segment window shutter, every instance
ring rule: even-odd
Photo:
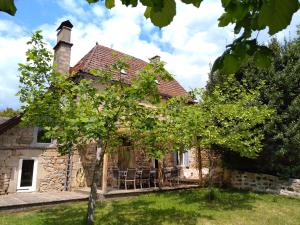
[[[184,155],[183,159],[184,157],[184,165],[185,167],[189,167],[189,151],[187,151],[183,153]]]

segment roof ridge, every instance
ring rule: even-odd
[[[87,57],[88,56],[86,61],[84,61],[82,66],[82,70],[84,70],[84,69],[91,61],[93,57],[97,47],[98,47],[98,44],[97,44],[87,53]]]

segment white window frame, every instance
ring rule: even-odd
[[[39,129],[38,127],[35,127],[33,133],[33,140],[31,146],[34,147],[55,147],[56,145],[56,141],[51,139],[51,142],[49,143],[43,143],[37,142],[38,133]]]
[[[37,173],[38,160],[37,157],[21,157],[19,160],[18,176],[17,185],[17,192],[32,192],[36,191],[36,187]],[[34,160],[33,173],[32,182],[32,186],[23,187],[19,186],[21,185],[21,181],[22,171],[23,160]]]

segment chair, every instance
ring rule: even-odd
[[[125,188],[127,191],[127,183],[133,183],[134,187],[135,190],[136,188],[136,171],[138,170],[134,169],[127,169],[127,174],[125,176]]]
[[[142,190],[143,184],[143,183],[147,183],[149,188],[150,188],[150,169],[143,169],[142,171],[142,175],[140,179],[140,186]]]
[[[158,176],[158,170],[156,169],[152,170],[150,172],[150,183],[154,183],[153,184],[155,188],[157,187],[156,184],[158,185],[159,181]]]
[[[118,177],[119,181],[118,185],[118,189],[120,189],[121,184],[124,184],[125,187],[125,181],[127,174],[127,169],[126,171],[122,170],[119,170],[118,173]]]
[[[171,170],[166,168],[165,168],[163,172],[164,180],[165,181],[169,182],[170,187],[171,185],[171,178],[172,180],[171,174]]]
[[[136,172],[136,179],[135,177],[136,181],[136,185],[138,185],[138,183],[141,187],[141,181],[143,169],[138,169]]]

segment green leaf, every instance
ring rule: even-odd
[[[138,4],[138,0],[131,0],[130,2],[132,6],[132,7],[136,7]]]
[[[152,9],[151,7],[150,18],[153,24],[161,28],[166,26],[170,24],[176,14],[176,4],[174,0],[163,0],[163,6],[160,11],[155,11],[153,7]]]
[[[105,0],[105,4],[106,8],[110,9],[114,7],[115,5],[115,0]]]
[[[127,6],[131,5],[132,7],[136,7],[138,3],[138,0],[121,0],[122,4]]]
[[[231,54],[228,54],[224,56],[223,67],[223,71],[227,74],[232,74],[236,72],[239,68],[240,64],[238,60],[235,56]]]
[[[268,48],[264,46],[262,46],[255,52],[254,57],[254,61],[256,65],[257,66],[261,68],[267,68],[271,65],[272,59],[272,51]]]
[[[180,0],[184,3],[189,4],[193,4],[194,6],[199,8],[202,1],[203,0]]]
[[[231,7],[230,6],[228,10],[229,12],[232,16],[233,17],[238,21],[240,21],[247,15],[248,11],[248,7],[246,5],[239,2],[238,2],[235,4],[230,5]]]
[[[141,3],[145,6],[153,6],[153,4],[151,0],[140,0]]]
[[[224,8],[228,6],[231,2],[233,0],[221,0],[222,4],[222,5]]]
[[[214,63],[212,67],[212,72],[214,72],[221,69],[223,66],[223,56],[221,56],[217,58]]]
[[[99,2],[99,0],[85,0],[90,4]]]
[[[218,18],[219,22],[218,26],[220,27],[224,27],[228,25],[232,20],[233,18],[231,14],[227,13],[223,13],[223,14],[219,19]]]
[[[264,0],[263,3],[259,16],[258,21],[259,26],[263,27],[268,25],[269,29],[269,34],[272,35],[287,27],[290,23],[293,15],[299,8],[299,4],[298,0]]]
[[[150,16],[152,7],[151,9],[151,7],[147,7],[144,13],[145,18],[147,18],[147,20]]]
[[[17,9],[16,8],[14,2],[14,0],[0,0],[0,11],[2,11],[7,13],[13,16],[15,15]]]

